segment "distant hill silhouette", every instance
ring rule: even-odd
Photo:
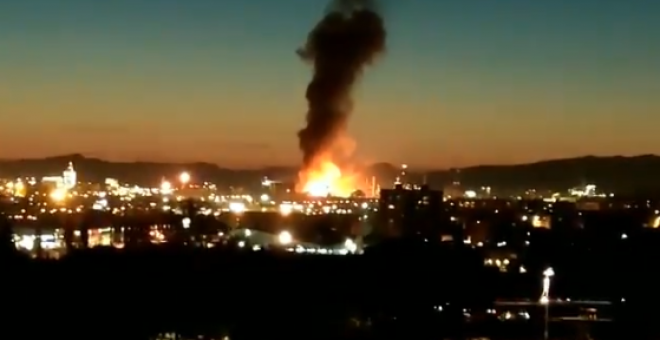
[[[510,189],[565,190],[574,186],[592,183],[606,190],[615,192],[660,191],[660,156],[652,155],[642,155],[631,157],[616,156],[606,157],[589,156],[576,158],[550,160],[527,164],[507,165],[487,165],[448,170],[433,170],[422,173],[410,173],[412,180],[421,181],[423,177],[432,187],[444,187],[456,180],[460,181],[463,188],[476,188],[486,186],[502,190]],[[156,185],[162,177],[173,178],[182,171],[188,171],[193,174],[196,181],[210,181],[222,186],[236,186],[257,187],[264,176],[284,181],[291,181],[295,180],[298,169],[294,167],[273,167],[254,170],[231,169],[208,163],[195,163],[113,162],[95,158],[86,157],[80,154],[73,154],[46,158],[32,159],[0,160],[0,176],[5,177],[32,176],[38,177],[60,174],[69,162],[73,162],[81,181],[97,182],[109,178],[116,178],[122,181],[146,185]],[[368,176],[376,176],[383,187],[393,181],[400,171],[399,167],[386,163],[376,163],[361,170]]]

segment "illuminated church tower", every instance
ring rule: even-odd
[[[67,169],[63,172],[63,184],[66,189],[70,189],[74,188],[77,182],[77,175],[75,170],[74,169],[72,162],[69,162]]]

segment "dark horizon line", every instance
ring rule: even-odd
[[[139,160],[112,160],[99,157],[89,156],[82,153],[70,153],[51,156],[24,158],[0,158],[0,162],[42,161],[53,159],[67,159],[82,158],[88,160],[95,160],[108,163],[140,164],[175,165],[186,165],[203,164],[216,166],[223,169],[240,171],[249,170],[255,170],[273,168],[299,168],[301,165],[265,165],[253,167],[230,167],[224,166],[218,163],[205,161],[161,161]],[[452,167],[436,168],[425,166],[415,166],[409,164],[411,169],[426,171],[447,171],[457,169],[459,170],[464,169],[486,167],[522,166],[557,161],[576,160],[590,158],[623,158],[627,159],[651,157],[660,157],[658,154],[637,154],[632,156],[616,155],[588,155],[560,158],[554,158],[544,159],[522,163],[504,164],[505,163],[495,164],[481,164],[457,167]],[[368,166],[381,165],[389,165],[396,168],[401,163],[382,162],[373,162]]]

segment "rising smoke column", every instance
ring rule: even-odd
[[[306,125],[298,134],[300,148],[303,154],[303,168],[309,168],[318,156],[331,147],[341,137],[347,128],[348,119],[352,110],[351,94],[353,86],[361,74],[365,66],[369,65],[385,49],[386,33],[383,19],[375,8],[373,1],[365,0],[344,0],[333,2],[329,11],[310,33],[306,45],[297,52],[301,57],[313,65],[314,74],[305,94],[308,101],[308,110],[306,118]]]

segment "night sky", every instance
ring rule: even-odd
[[[306,106],[303,93],[312,71],[294,53],[326,8],[323,0],[1,0],[0,9],[0,157],[38,157],[77,152],[115,160],[206,161],[237,167],[300,163],[296,133],[303,125]],[[660,153],[660,14],[660,0],[388,0],[384,9],[389,31],[388,52],[376,66],[369,69],[356,94],[357,104],[351,127],[361,160],[400,162],[427,167],[462,166],[489,163],[516,163],[569,156]]]

